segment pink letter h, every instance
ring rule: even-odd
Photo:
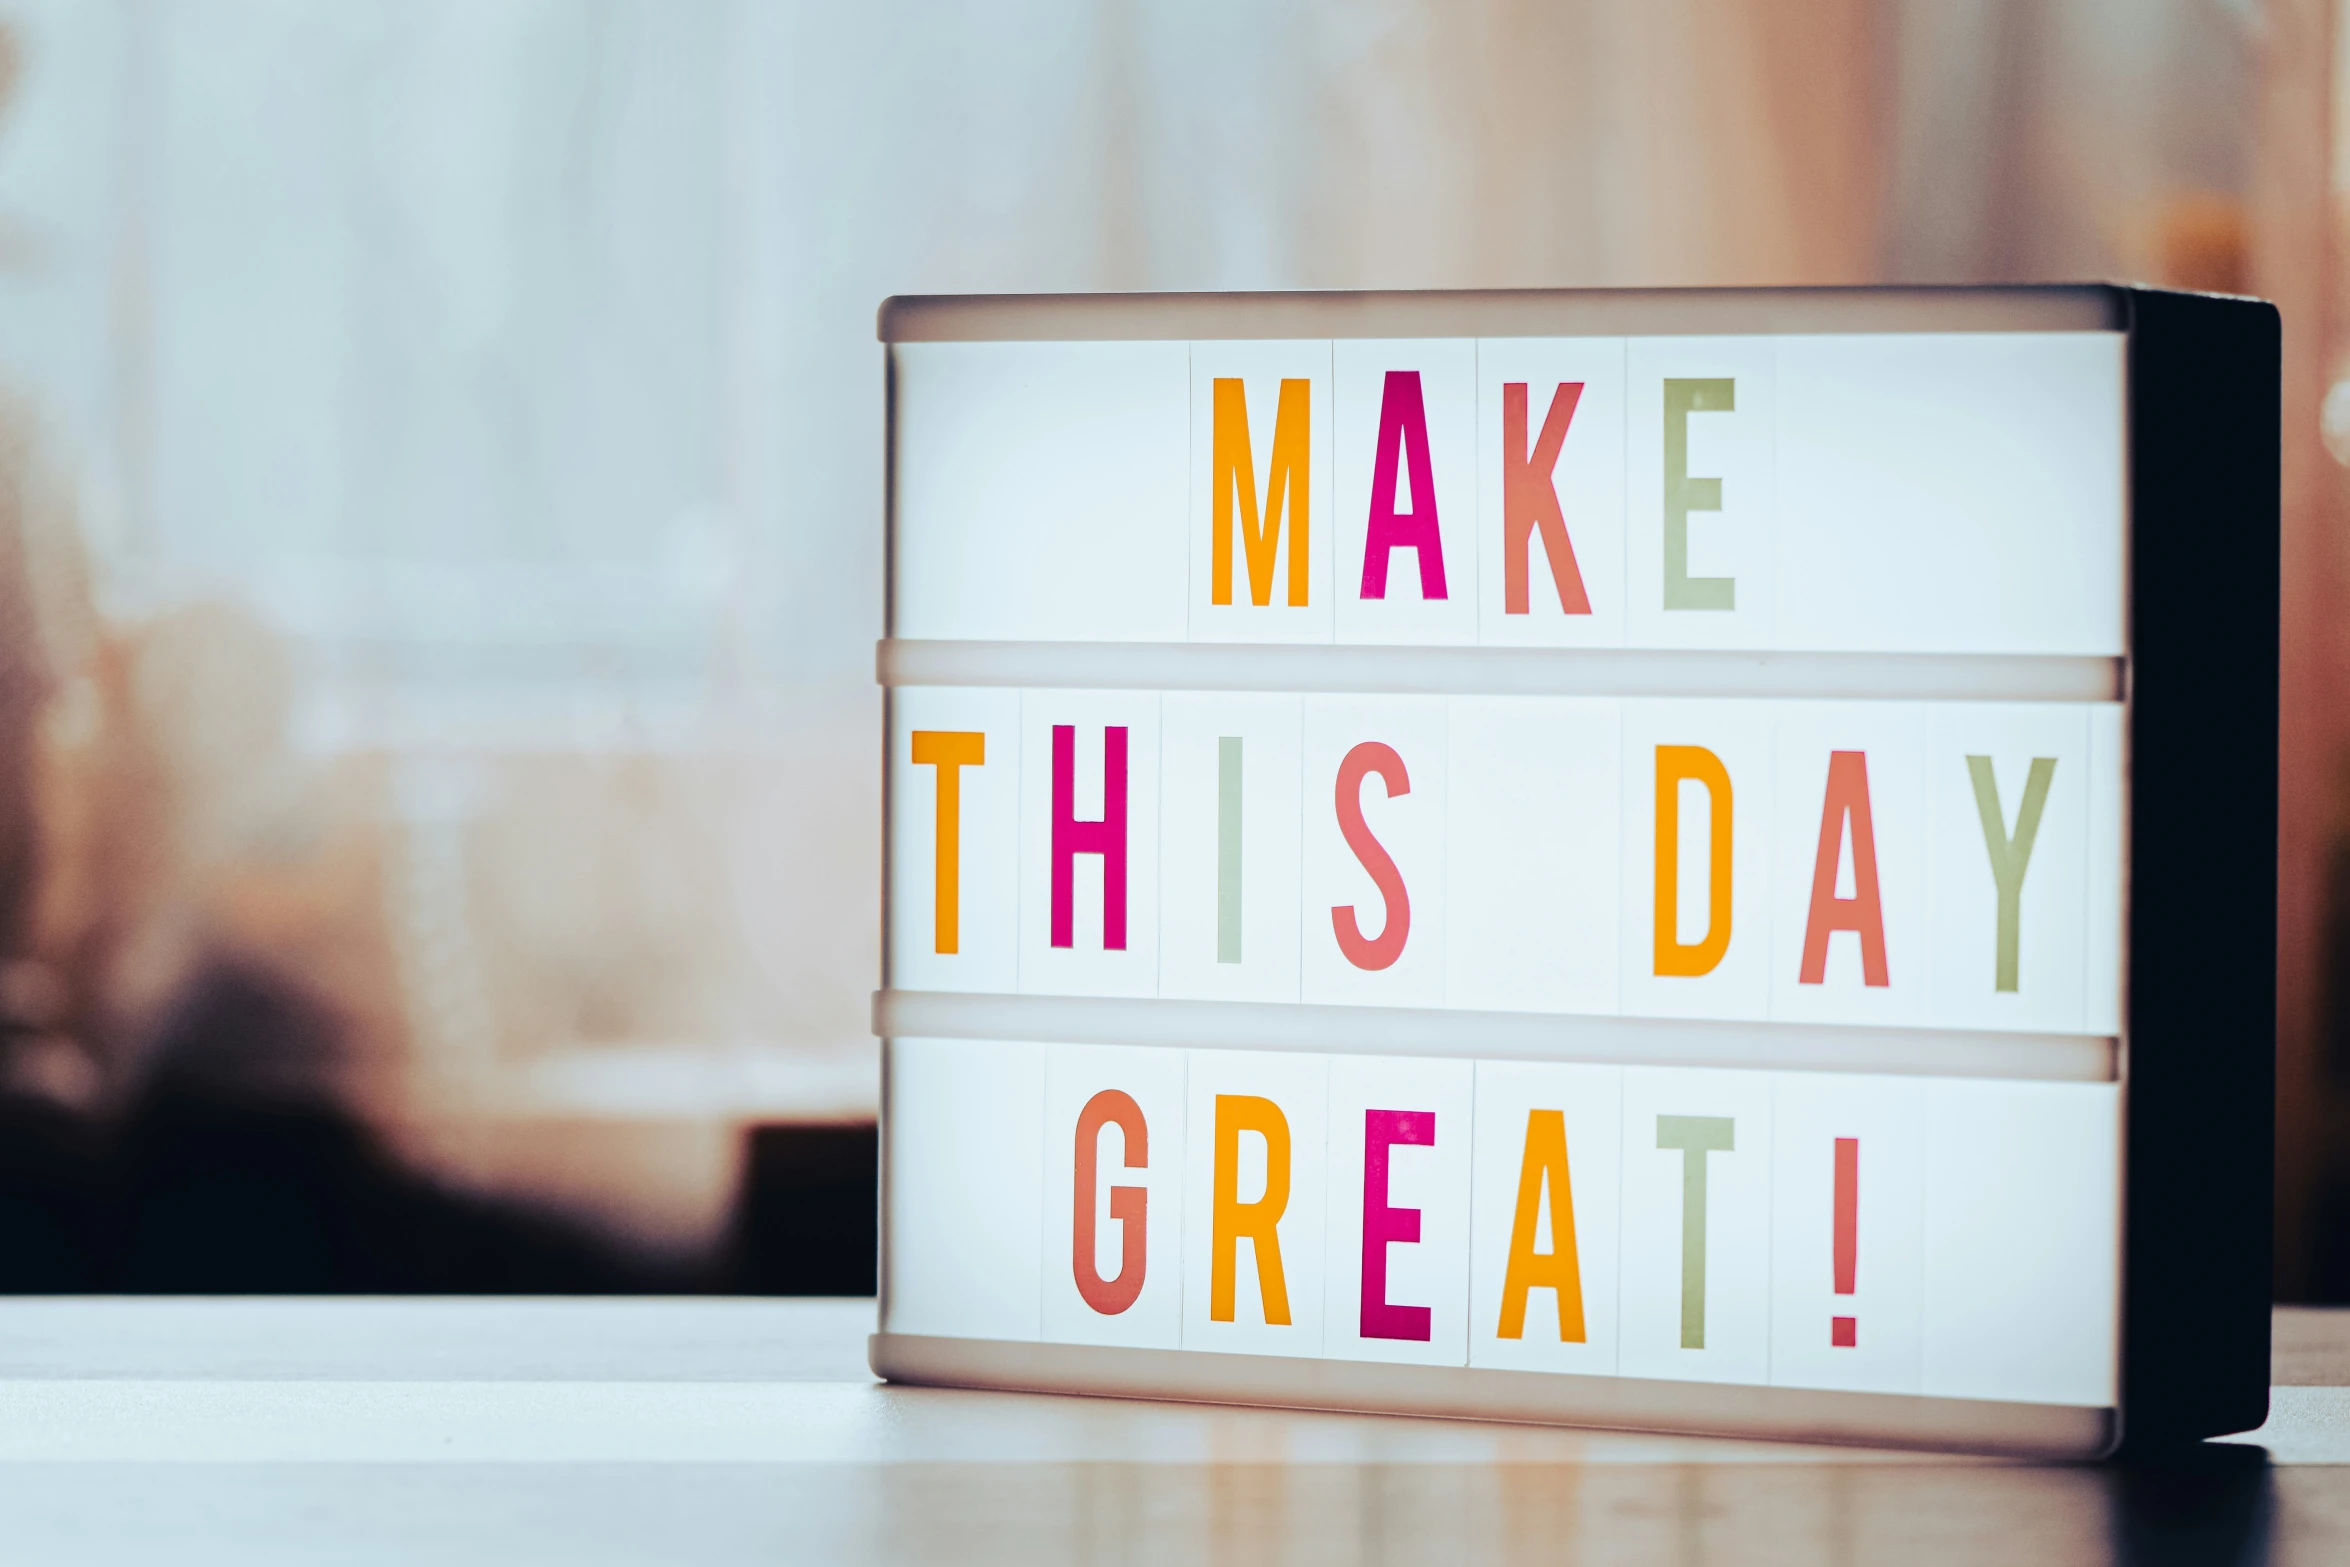
[[[1082,853],[1102,856],[1102,942],[1106,950],[1125,950],[1126,934],[1128,729],[1124,726],[1104,727],[1103,816],[1099,821],[1075,820],[1074,725],[1053,726],[1052,781],[1051,946],[1066,949],[1074,946],[1074,857]]]

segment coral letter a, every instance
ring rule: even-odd
[[[1884,987],[1889,983],[1865,752],[1838,751],[1831,753],[1799,981],[1806,984],[1823,984],[1830,933],[1844,929],[1856,933],[1860,941],[1864,982],[1871,987]],[[1854,870],[1854,896],[1846,900],[1835,895],[1841,848],[1849,830]]]

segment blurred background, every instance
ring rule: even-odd
[[[0,1289],[869,1291],[877,1057],[865,1025],[877,963],[883,378],[873,310],[891,292],[1945,282],[2118,278],[2267,295],[2286,318],[2286,536],[2278,1287],[2284,1298],[2350,1299],[2350,983],[2350,807],[2342,602],[2350,360],[2342,356],[2345,19],[2329,0],[1363,0],[1043,0],[842,6],[784,0],[0,0]]]

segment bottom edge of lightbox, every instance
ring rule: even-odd
[[[2119,1411],[2111,1408],[1696,1382],[936,1336],[881,1332],[869,1339],[870,1367],[885,1380],[909,1384],[1521,1423],[1838,1445],[1888,1446],[2025,1458],[2077,1460],[2107,1457],[2120,1443]]]

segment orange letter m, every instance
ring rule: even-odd
[[[1232,604],[1232,544],[1234,500],[1237,496],[1251,603],[1261,607],[1270,602],[1285,501],[1291,518],[1287,603],[1298,608],[1308,603],[1310,381],[1285,378],[1280,384],[1263,504],[1260,511],[1243,380],[1221,376],[1213,381],[1211,482],[1213,486],[1211,596],[1214,605]]]

